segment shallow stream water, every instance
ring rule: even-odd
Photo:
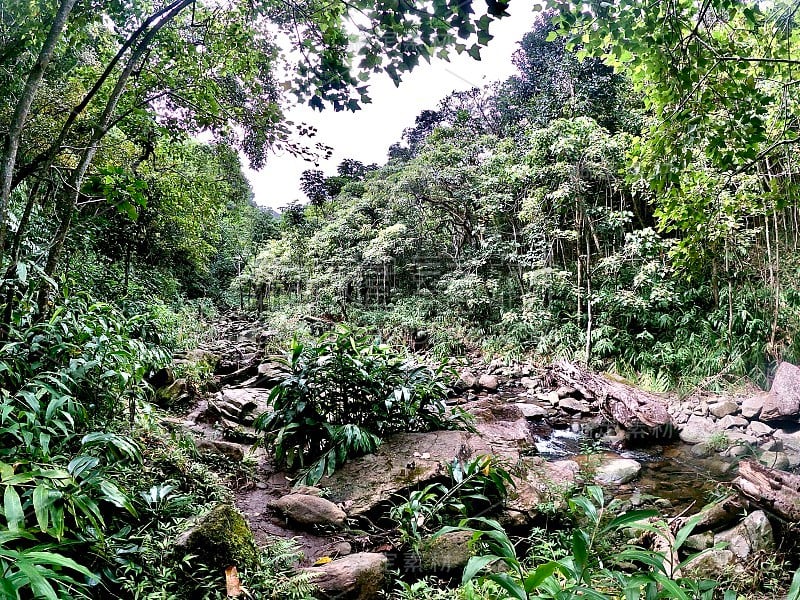
[[[700,459],[690,453],[691,446],[675,441],[636,449],[616,450],[609,445],[594,440],[580,431],[580,423],[576,422],[574,429],[551,429],[545,426],[531,426],[539,455],[549,460],[571,459],[579,463],[584,471],[589,473],[602,462],[616,458],[634,459],[642,465],[642,469],[635,481],[608,489],[611,495],[622,500],[632,500],[634,504],[651,496],[668,500],[672,509],[665,507],[665,512],[675,514],[695,504],[693,512],[705,504],[716,488],[726,483],[727,479],[723,476],[714,474],[713,464],[707,459]]]

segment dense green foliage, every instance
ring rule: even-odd
[[[221,596],[221,574],[197,559],[171,555],[171,542],[188,521],[231,495],[188,441],[160,427],[147,378],[168,362],[170,351],[195,347],[209,317],[221,308],[268,310],[285,334],[298,314],[351,324],[319,338],[297,336],[286,361],[287,376],[269,397],[273,409],[257,421],[279,465],[313,484],[355,455],[373,451],[387,434],[452,426],[444,406],[449,374],[409,359],[398,347],[431,351],[443,360],[479,347],[484,353],[547,360],[563,356],[632,376],[661,389],[767,376],[777,360],[800,360],[797,181],[798,105],[795,96],[800,11],[797,1],[544,2],[548,10],[521,42],[514,59],[519,74],[485,88],[457,92],[420,114],[381,166],[345,159],[334,174],[308,169],[298,183],[310,203],[288,205],[279,218],[254,204],[240,161],[259,169],[274,150],[314,159],[331,154],[307,125],[286,119],[289,97],[322,108],[356,110],[369,100],[368,78],[383,71],[396,82],[421,61],[463,51],[477,59],[509,2],[244,1],[221,3],[180,0],[131,3],[9,0],[0,14],[0,597],[192,598]],[[646,515],[638,513],[607,521],[601,493],[593,488],[571,502],[577,525],[552,561],[525,562],[495,521],[476,519],[475,548],[489,552],[472,559],[458,594],[470,598],[640,597],[710,598],[717,584],[676,577],[662,555],[632,547],[595,560],[600,539]],[[446,480],[400,497],[393,512],[405,544],[416,548],[434,529],[503,501],[513,479],[503,467],[484,458],[450,465]],[[308,597],[309,577],[291,575],[295,549],[279,544],[250,554],[241,580],[258,597]],[[683,543],[691,526],[676,532],[674,547]],[[190,383],[204,368],[187,365]],[[631,561],[650,569],[616,568]]]
[[[309,343],[294,340],[284,364],[289,372],[270,394],[271,410],[257,418],[255,426],[265,432],[265,443],[274,453],[278,465],[287,469],[303,469],[301,480],[314,486],[324,475],[330,475],[350,457],[374,451],[386,435],[402,431],[421,431],[447,428],[451,423],[445,411],[445,401],[449,389],[444,366],[436,371],[425,365],[411,363],[403,356],[364,332],[341,328]]]
[[[777,360],[797,357],[796,335],[800,322],[795,263],[797,230],[792,156],[784,151],[793,138],[787,95],[779,96],[767,75],[789,79],[781,56],[791,54],[791,40],[765,50],[758,40],[779,26],[791,33],[796,13],[782,7],[735,10],[704,1],[682,11],[666,4],[652,14],[634,4],[601,4],[578,17],[568,3],[556,3],[561,12],[547,14],[522,41],[514,59],[520,74],[491,87],[452,94],[435,110],[423,111],[380,169],[342,170],[329,178],[309,171],[303,185],[311,205],[284,212],[281,235],[262,249],[234,286],[252,285],[260,290],[262,308],[300,304],[306,311],[379,328],[389,337],[413,345],[419,331],[441,357],[461,352],[472,344],[499,355],[571,358],[637,377],[655,388],[691,387],[712,377],[719,382],[746,374],[761,382]],[[707,35],[718,45],[740,43],[735,52],[766,51],[770,68],[754,55],[735,61],[715,46],[716,66],[731,77],[704,76],[703,62],[691,48],[701,47]],[[650,60],[643,37],[663,19],[670,25],[656,43],[672,48],[684,34],[684,71],[670,64],[670,51]],[[767,141],[733,114],[743,102],[757,130],[771,132]],[[697,102],[712,103],[729,93],[727,104],[711,107]]]

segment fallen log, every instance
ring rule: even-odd
[[[753,460],[745,460],[739,463],[739,475],[733,483],[743,495],[754,503],[788,521],[800,521],[800,475],[789,473],[768,467]]]
[[[551,372],[561,383],[576,389],[587,399],[596,398],[603,413],[626,431],[629,438],[636,435],[651,436],[655,435],[663,436],[672,434],[672,424],[665,400],[657,395],[611,379],[599,374],[590,372],[568,362],[561,362],[551,366]]]

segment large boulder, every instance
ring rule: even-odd
[[[782,362],[777,369],[770,392],[764,397],[763,407],[759,416],[762,421],[770,421],[795,418],[800,415],[800,368],[787,362]]]
[[[274,503],[273,507],[283,513],[289,520],[304,526],[326,526],[341,527],[345,524],[346,514],[339,506],[324,498],[314,495],[294,493],[283,496]]]
[[[377,553],[362,553],[348,555],[323,565],[309,568],[305,572],[312,574],[312,582],[317,588],[319,597],[326,599],[372,600],[381,597],[387,577],[388,560],[385,555]]]
[[[198,519],[184,532],[177,537],[173,546],[175,554],[181,557],[191,554],[203,565],[220,570],[232,565],[242,567],[253,566],[257,557],[257,549],[252,532],[244,518],[232,505],[220,504]]]
[[[156,390],[155,398],[156,404],[163,408],[171,408],[178,407],[186,403],[194,397],[186,379],[182,378],[173,381],[171,384]]]
[[[269,397],[269,391],[257,388],[225,388],[209,401],[210,409],[223,417],[248,426],[261,414],[270,410]]]
[[[510,464],[515,464],[535,446],[527,420],[513,403],[485,399],[463,405],[475,418],[475,432],[459,431],[437,431],[425,433],[402,433],[387,437],[375,453],[350,460],[332,475],[323,479],[322,485],[328,489],[330,499],[343,506],[350,516],[364,515],[377,505],[391,500],[396,493],[427,484],[446,475],[445,465],[456,460],[467,461],[481,455],[492,455],[505,460]]]

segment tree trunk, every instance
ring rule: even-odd
[[[612,420],[626,430],[628,437],[644,436],[663,436],[671,433],[670,428],[672,422],[664,399],[656,395],[582,369],[568,362],[561,362],[550,367],[550,373],[557,383],[562,383],[575,388],[588,400],[597,399],[602,411]]]
[[[767,510],[787,520],[795,522],[800,520],[800,475],[785,472],[767,467],[753,460],[745,460],[739,463],[739,477],[733,481],[745,497]]]
[[[78,164],[72,172],[66,186],[66,194],[62,198],[59,208],[60,221],[49,252],[44,271],[46,276],[52,277],[55,273],[80,195],[80,190],[86,173],[102,141],[109,129],[117,105],[136,66],[148,51],[150,44],[160,30],[178,14],[191,0],[183,0],[148,32],[137,46],[117,80],[99,120],[92,130],[92,136]],[[45,315],[51,291],[46,281],[42,281],[37,300],[40,318]]]
[[[76,0],[61,0],[51,26],[50,30],[37,58],[36,62],[29,73],[21,96],[16,105],[3,146],[3,152],[0,158],[0,269],[3,265],[3,253],[7,231],[7,216],[17,155],[22,132],[33,102],[58,43],[60,39]]]

